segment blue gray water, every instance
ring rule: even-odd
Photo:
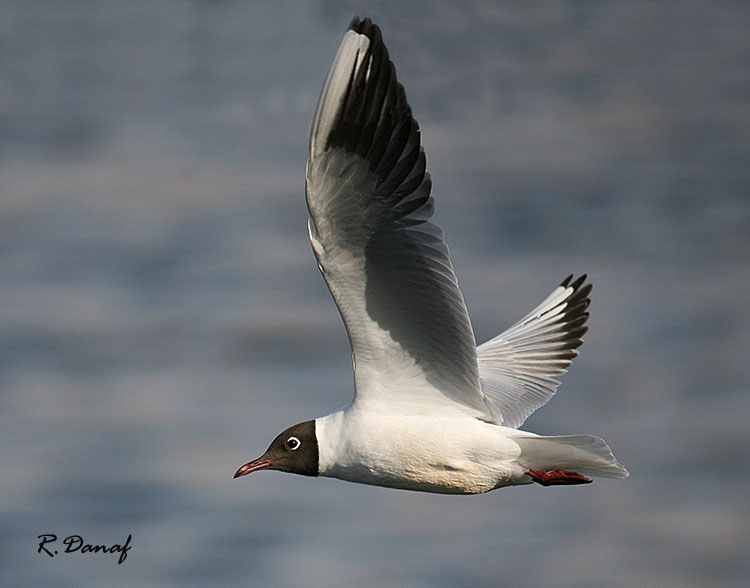
[[[748,499],[750,303],[750,11],[744,3],[686,1],[611,3],[400,2],[79,2],[52,3],[5,0],[0,11],[0,582],[4,586],[347,586],[373,587],[540,586],[621,588],[750,585],[750,506]],[[303,181],[308,130],[323,77],[352,14],[369,14],[380,23],[423,133],[438,210],[479,341],[512,324],[569,273],[588,272],[594,284],[589,335],[557,396],[526,425],[541,434],[592,433],[604,436],[633,476],[570,488],[515,487],[473,497],[426,495],[267,472],[233,481],[235,468],[260,454],[282,428],[343,406],[351,396],[350,362],[344,329],[318,273],[307,241]],[[115,554],[37,554],[37,536],[45,532],[111,545],[133,538],[126,562],[117,566]]]

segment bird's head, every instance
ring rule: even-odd
[[[234,475],[234,479],[259,470],[265,469],[276,470],[310,476],[317,476],[319,472],[319,460],[318,445],[315,430],[315,421],[308,421],[294,425],[277,436],[262,456],[241,466]]]

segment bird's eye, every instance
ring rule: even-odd
[[[298,438],[293,436],[293,437],[288,438],[285,443],[286,448],[293,451],[298,449],[301,443],[300,442]]]

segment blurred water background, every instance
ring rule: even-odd
[[[457,586],[674,587],[750,586],[750,507],[748,499],[750,312],[750,11],[744,2],[357,2],[134,1],[124,2],[6,0],[0,7],[0,578],[2,586],[264,586],[452,587]],[[513,487],[474,497],[435,496],[267,472],[232,481],[235,468],[260,454],[280,429],[332,411],[351,399],[349,344],[307,244],[303,181],[308,131],[321,85],[345,28],[355,12],[379,22],[423,133],[438,209],[479,341],[492,337],[535,305],[569,273],[588,272],[594,284],[589,335],[557,396],[525,425],[541,434],[592,433],[604,436],[633,476],[574,488]],[[120,544],[132,533],[132,549],[120,567],[116,555],[38,555],[38,534],[80,535],[90,543]]]

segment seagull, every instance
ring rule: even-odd
[[[306,172],[306,199],[309,212],[309,236],[317,263],[343,319],[351,346],[355,391],[351,403],[330,415],[294,425],[278,435],[262,456],[238,468],[235,478],[260,470],[273,470],[407,490],[451,494],[478,494],[502,487],[535,483],[545,486],[591,483],[586,475],[619,478],[628,476],[603,439],[592,435],[542,436],[518,429],[529,415],[551,399],[583,340],[591,287],[586,278],[569,276],[523,319],[478,348],[440,226],[430,221],[435,207],[419,130],[377,25],[355,17],[345,34],[322,90],[312,126]]]

